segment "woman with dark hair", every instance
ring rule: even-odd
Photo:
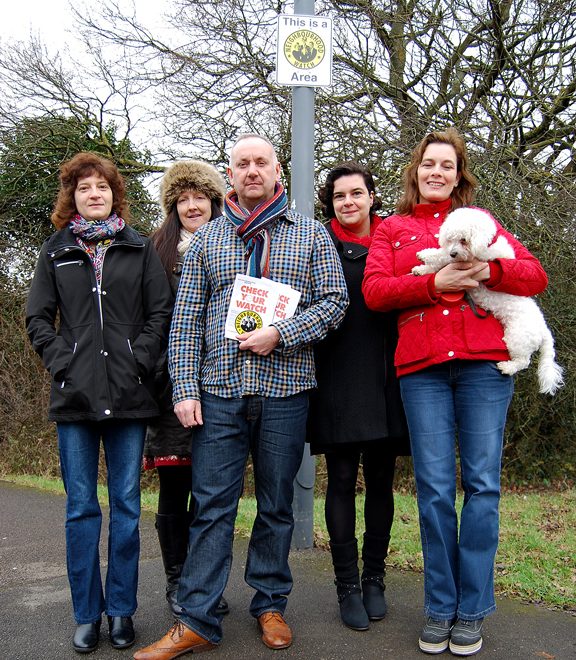
[[[499,371],[495,363],[509,359],[500,322],[471,303],[465,293],[481,284],[492,290],[530,297],[544,290],[548,280],[537,258],[497,223],[497,237],[504,236],[514,249],[515,259],[449,264],[433,275],[413,276],[412,268],[421,263],[416,256],[420,249],[438,247],[439,228],[450,211],[472,204],[476,182],[470,170],[464,141],[455,129],[430,133],[417,146],[404,175],[404,193],[398,205],[398,214],[386,219],[376,232],[367,262],[363,290],[368,308],[379,311],[399,310],[399,338],[395,361],[409,427],[418,500],[424,562],[426,622],[419,639],[419,648],[425,653],[438,654],[449,648],[454,655],[469,656],[481,650],[483,618],[495,609],[493,581],[494,559],[498,542],[501,456],[506,415],[513,391],[513,379]],[[459,450],[461,479],[464,496],[459,528],[456,507],[456,444]]]
[[[50,419],[56,421],[62,476],[67,495],[66,514],[67,567],[77,628],[73,638],[73,648],[81,654],[94,650],[98,644],[102,612],[107,613],[112,647],[127,648],[136,640],[131,616],[135,613],[138,576],[140,496],[140,468],[147,420],[158,413],[154,389],[154,367],[167,339],[171,310],[171,293],[162,265],[150,241],[142,237],[127,224],[128,216],[124,182],[114,163],[95,154],[82,152],[61,166],[59,191],[52,219],[58,231],[43,244],[29,293],[26,320],[29,338],[51,376]],[[99,546],[102,516],[97,496],[97,486],[100,440],[104,446],[110,514],[106,579],[103,590],[100,572]]]
[[[194,503],[191,497],[192,477],[190,456],[193,430],[182,426],[173,410],[172,389],[167,366],[167,357],[165,352],[157,368],[157,388],[160,394],[159,404],[162,414],[150,423],[147,434],[144,461],[144,469],[157,469],[160,485],[156,524],[166,577],[166,600],[175,617],[182,612],[177,602],[178,583],[187,553],[189,525],[194,513]],[[185,254],[193,234],[202,225],[221,215],[225,189],[224,180],[214,167],[201,161],[180,161],[167,169],[161,183],[161,202],[165,219],[152,238],[154,244],[169,278],[174,296],[177,291]],[[224,615],[229,609],[223,597],[216,612]]]
[[[371,312],[365,305],[361,292],[362,277],[372,237],[381,220],[376,214],[382,204],[375,194],[374,180],[369,170],[355,162],[349,161],[338,165],[329,172],[319,195],[324,214],[330,221],[327,227],[340,257],[351,303],[342,325],[314,348],[318,388],[311,394],[308,427],[308,436],[312,454],[325,454],[328,478],[325,511],[341,617],[345,625],[356,630],[368,630],[369,621],[384,619],[387,609],[384,593],[385,564],[394,512],[393,485],[396,456],[407,451],[407,434],[398,385],[391,362],[397,338],[394,315]],[[355,526],[357,477],[360,463],[363,469],[365,488],[364,518],[365,526],[362,549],[363,569],[361,578],[358,566],[358,549]]]

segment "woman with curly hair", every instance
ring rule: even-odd
[[[28,298],[26,323],[29,337],[51,377],[49,419],[56,422],[62,477],[67,495],[66,512],[67,567],[77,628],[73,638],[73,650],[83,654],[94,650],[98,645],[102,612],[107,613],[112,647],[127,648],[136,640],[131,616],[136,610],[139,550],[140,470],[147,420],[158,413],[154,384],[155,365],[167,341],[171,309],[171,292],[164,270],[151,242],[130,227],[124,180],[113,163],[93,153],[80,153],[60,167],[60,188],[51,219],[57,230],[42,246]],[[101,580],[99,550],[102,516],[97,496],[99,453],[102,441],[106,463],[110,514],[105,587]]]

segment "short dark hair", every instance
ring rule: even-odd
[[[374,194],[374,200],[371,209],[371,213],[375,213],[382,207],[382,203],[375,193],[375,184],[371,171],[367,168],[355,161],[346,161],[339,164],[329,171],[324,185],[319,188],[318,196],[324,216],[329,219],[335,217],[335,213],[333,204],[334,184],[340,177],[358,174],[363,177],[368,192]]]
[[[96,173],[105,179],[111,188],[113,196],[112,210],[126,222],[130,220],[124,179],[113,162],[97,154],[90,152],[80,152],[71,159],[63,163],[60,168],[60,185],[51,220],[57,229],[63,229],[77,212],[74,196],[79,179],[91,176]]]

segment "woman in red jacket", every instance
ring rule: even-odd
[[[372,241],[363,282],[363,292],[368,308],[379,311],[399,310],[399,340],[395,358],[410,433],[418,499],[425,572],[425,610],[428,618],[418,641],[421,651],[437,654],[449,647],[454,655],[471,655],[481,649],[483,618],[494,610],[493,567],[498,541],[498,514],[501,458],[506,417],[513,390],[513,379],[497,370],[496,362],[509,359],[500,323],[493,316],[470,306],[465,292],[482,284],[492,290],[532,297],[546,288],[547,278],[537,258],[498,224],[497,236],[504,235],[514,249],[517,258],[489,262],[455,263],[444,267],[438,273],[417,277],[410,272],[420,262],[415,253],[425,248],[438,247],[438,230],[449,211],[471,204],[476,181],[470,171],[464,142],[455,129],[428,134],[415,150],[404,175],[404,193],[398,205],[398,212],[381,223]],[[460,530],[455,506],[456,484],[456,436],[459,451],[464,502],[460,516]]]

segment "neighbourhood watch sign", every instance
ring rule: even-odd
[[[277,55],[276,82],[281,85],[298,86],[330,86],[332,81],[332,19],[321,16],[289,15],[279,15],[277,33]]]

